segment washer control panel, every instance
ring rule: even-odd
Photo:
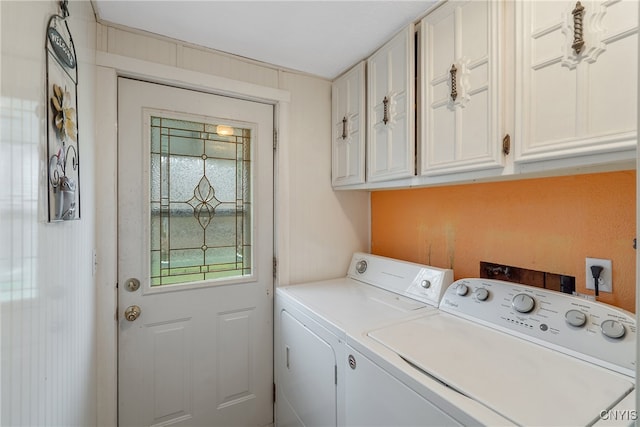
[[[590,301],[571,295],[530,286],[489,279],[473,279],[459,280],[451,284],[445,292],[440,305],[441,310],[569,354],[631,376],[635,370],[635,344],[636,328],[635,315],[621,309],[601,303]]]
[[[431,305],[438,308],[442,295],[453,280],[453,270],[445,269],[363,253],[354,253],[347,275],[348,277]]]

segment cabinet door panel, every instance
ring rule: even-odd
[[[490,149],[487,145],[493,142],[483,138],[476,137],[486,132],[486,124],[489,119],[489,97],[486,89],[476,93],[472,97],[472,101],[466,106],[467,110],[465,115],[461,117],[461,123],[460,140],[466,142],[460,145],[461,158],[470,159],[483,158]]]
[[[502,97],[500,54],[500,38],[502,34],[502,2],[484,1],[447,2],[425,17],[421,23],[422,57],[421,68],[424,83],[422,89],[422,150],[420,162],[420,175],[430,176],[489,169],[499,170],[505,163],[501,151],[502,114],[500,105]]]
[[[460,29],[459,33],[460,37],[460,53],[462,57],[473,58],[480,58],[489,54],[489,32],[487,27],[488,23],[488,3],[483,1],[473,1],[460,9],[460,16],[459,23]]]
[[[578,54],[572,47],[576,34],[573,11],[576,6],[575,1],[537,2],[515,2],[518,58],[516,62],[516,160],[520,163],[619,151],[632,152],[636,145],[637,85],[638,1],[606,1],[584,1],[583,32],[584,46]],[[593,163],[598,158],[592,157],[583,161]]]
[[[538,3],[532,10],[530,16],[530,28],[532,32],[537,33],[542,29],[551,27],[559,23],[559,20],[563,13],[566,13],[567,6],[568,2],[556,1],[547,1]]]
[[[589,81],[586,103],[589,107],[586,133],[593,135],[634,131],[636,127],[637,115],[637,94],[636,87],[638,75],[637,61],[630,56],[630,52],[637,52],[638,35],[635,33],[614,41],[607,44],[607,49],[596,62],[589,64],[586,77]]]
[[[368,86],[368,158],[367,181],[373,182],[414,176],[415,145],[413,108],[415,96],[414,91],[414,30],[412,25],[404,31],[396,36],[367,60]]]
[[[333,124],[332,143],[332,185],[336,187],[344,185],[360,184],[365,182],[365,129],[364,125],[365,97],[365,67],[364,62],[359,64],[335,81],[332,86],[332,120]]]
[[[429,40],[432,42],[428,48],[432,53],[428,64],[429,68],[427,81],[437,81],[441,80],[445,81],[448,79],[450,66],[455,60],[455,43],[456,39],[455,28],[455,15],[451,13],[444,16],[440,20],[436,20],[433,25],[422,30],[423,31],[428,31]]]
[[[433,120],[439,124],[439,126],[434,126],[432,130],[432,136],[434,143],[429,145],[428,149],[430,150],[429,155],[434,163],[445,163],[455,157],[456,148],[455,143],[456,138],[451,138],[451,128],[455,133],[455,117],[448,109],[445,104],[441,107],[433,110],[432,114]]]
[[[532,130],[530,146],[534,147],[565,140],[574,136],[576,124],[577,100],[576,92],[577,76],[576,70],[560,69],[560,62],[537,69],[532,78],[531,89],[535,95],[532,100],[533,106],[529,121]]]

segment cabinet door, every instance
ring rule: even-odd
[[[500,167],[504,161],[502,150],[502,74],[500,64],[503,2],[495,1],[444,2],[444,4],[424,18],[421,24],[421,33],[422,117],[421,129],[422,139],[421,165],[420,174],[425,175],[435,175]]]
[[[365,64],[363,61],[335,81],[332,86],[332,109],[333,127],[332,150],[332,185],[335,187],[344,185],[361,184],[365,182],[365,120],[363,116],[365,109]]]
[[[516,161],[522,162],[553,159],[633,149],[636,144],[637,98],[637,83],[638,1],[582,1],[583,12],[578,11],[576,1],[539,2],[535,1],[516,2],[516,40],[518,56],[516,62]],[[584,44],[578,54],[571,46],[581,38]]]
[[[415,74],[414,41],[414,26],[410,25],[407,29],[397,35],[367,60],[368,86],[368,143],[367,180],[373,182],[413,176],[415,172],[415,163],[414,102],[415,98],[414,79]]]

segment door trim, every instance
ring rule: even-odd
[[[290,93],[284,90],[272,88],[127,57],[101,52],[96,52],[96,104],[96,134],[95,138],[96,174],[95,200],[96,206],[96,241],[98,258],[95,276],[96,290],[96,319],[97,373],[97,425],[117,425],[117,345],[118,333],[116,317],[117,309],[117,85],[117,77],[126,77],[219,95],[227,96],[274,105],[274,128],[278,130],[278,149],[274,156],[274,253],[279,258],[278,274],[274,281],[274,286],[289,284],[289,216],[287,207],[289,203],[289,141]]]

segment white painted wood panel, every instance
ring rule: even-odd
[[[415,86],[414,26],[410,25],[382,47],[367,60],[367,85],[368,89],[367,106],[368,131],[367,164],[367,181],[372,182],[382,181],[413,176],[415,172],[415,137],[414,124]]]
[[[638,1],[604,1],[582,1],[584,7],[583,28],[584,48],[577,54],[571,47],[575,38],[573,10],[577,4],[572,1],[544,2],[516,2],[516,30],[519,58],[516,65],[516,161],[521,163],[579,157],[594,154],[633,150],[636,146],[637,90]],[[587,164],[594,162],[594,157],[584,159]]]
[[[365,146],[366,142],[365,83],[365,63],[361,62],[345,74],[334,81],[332,87],[332,186],[337,187],[345,185],[360,184],[365,182]]]
[[[94,49],[96,24],[90,2],[74,2],[70,4],[69,26],[76,45],[79,72],[78,105],[82,220],[51,224],[46,223],[46,176],[43,153],[46,142],[44,130],[46,109],[44,32],[47,19],[58,10],[58,2],[18,2],[0,2],[2,74],[0,113],[2,135],[0,139],[0,178],[4,184],[0,188],[0,317],[2,363],[0,369],[0,425],[5,426],[46,426],[95,425],[96,411],[95,287],[92,271],[95,243],[95,204],[94,183],[95,86],[96,80]]]
[[[218,407],[220,408],[232,405],[248,399],[256,398],[254,392],[259,384],[255,384],[255,366],[252,362],[252,353],[257,343],[252,342],[251,327],[256,328],[253,309],[247,309],[236,312],[219,314],[217,323],[219,344],[216,349],[219,362],[217,368],[217,375],[220,380],[220,389]]]
[[[422,98],[420,175],[429,176],[501,168],[504,164],[504,157],[501,151],[504,125],[502,107],[504,86],[501,60],[503,47],[500,43],[503,33],[503,6],[501,2],[484,1],[446,2],[421,21],[421,54]]]

